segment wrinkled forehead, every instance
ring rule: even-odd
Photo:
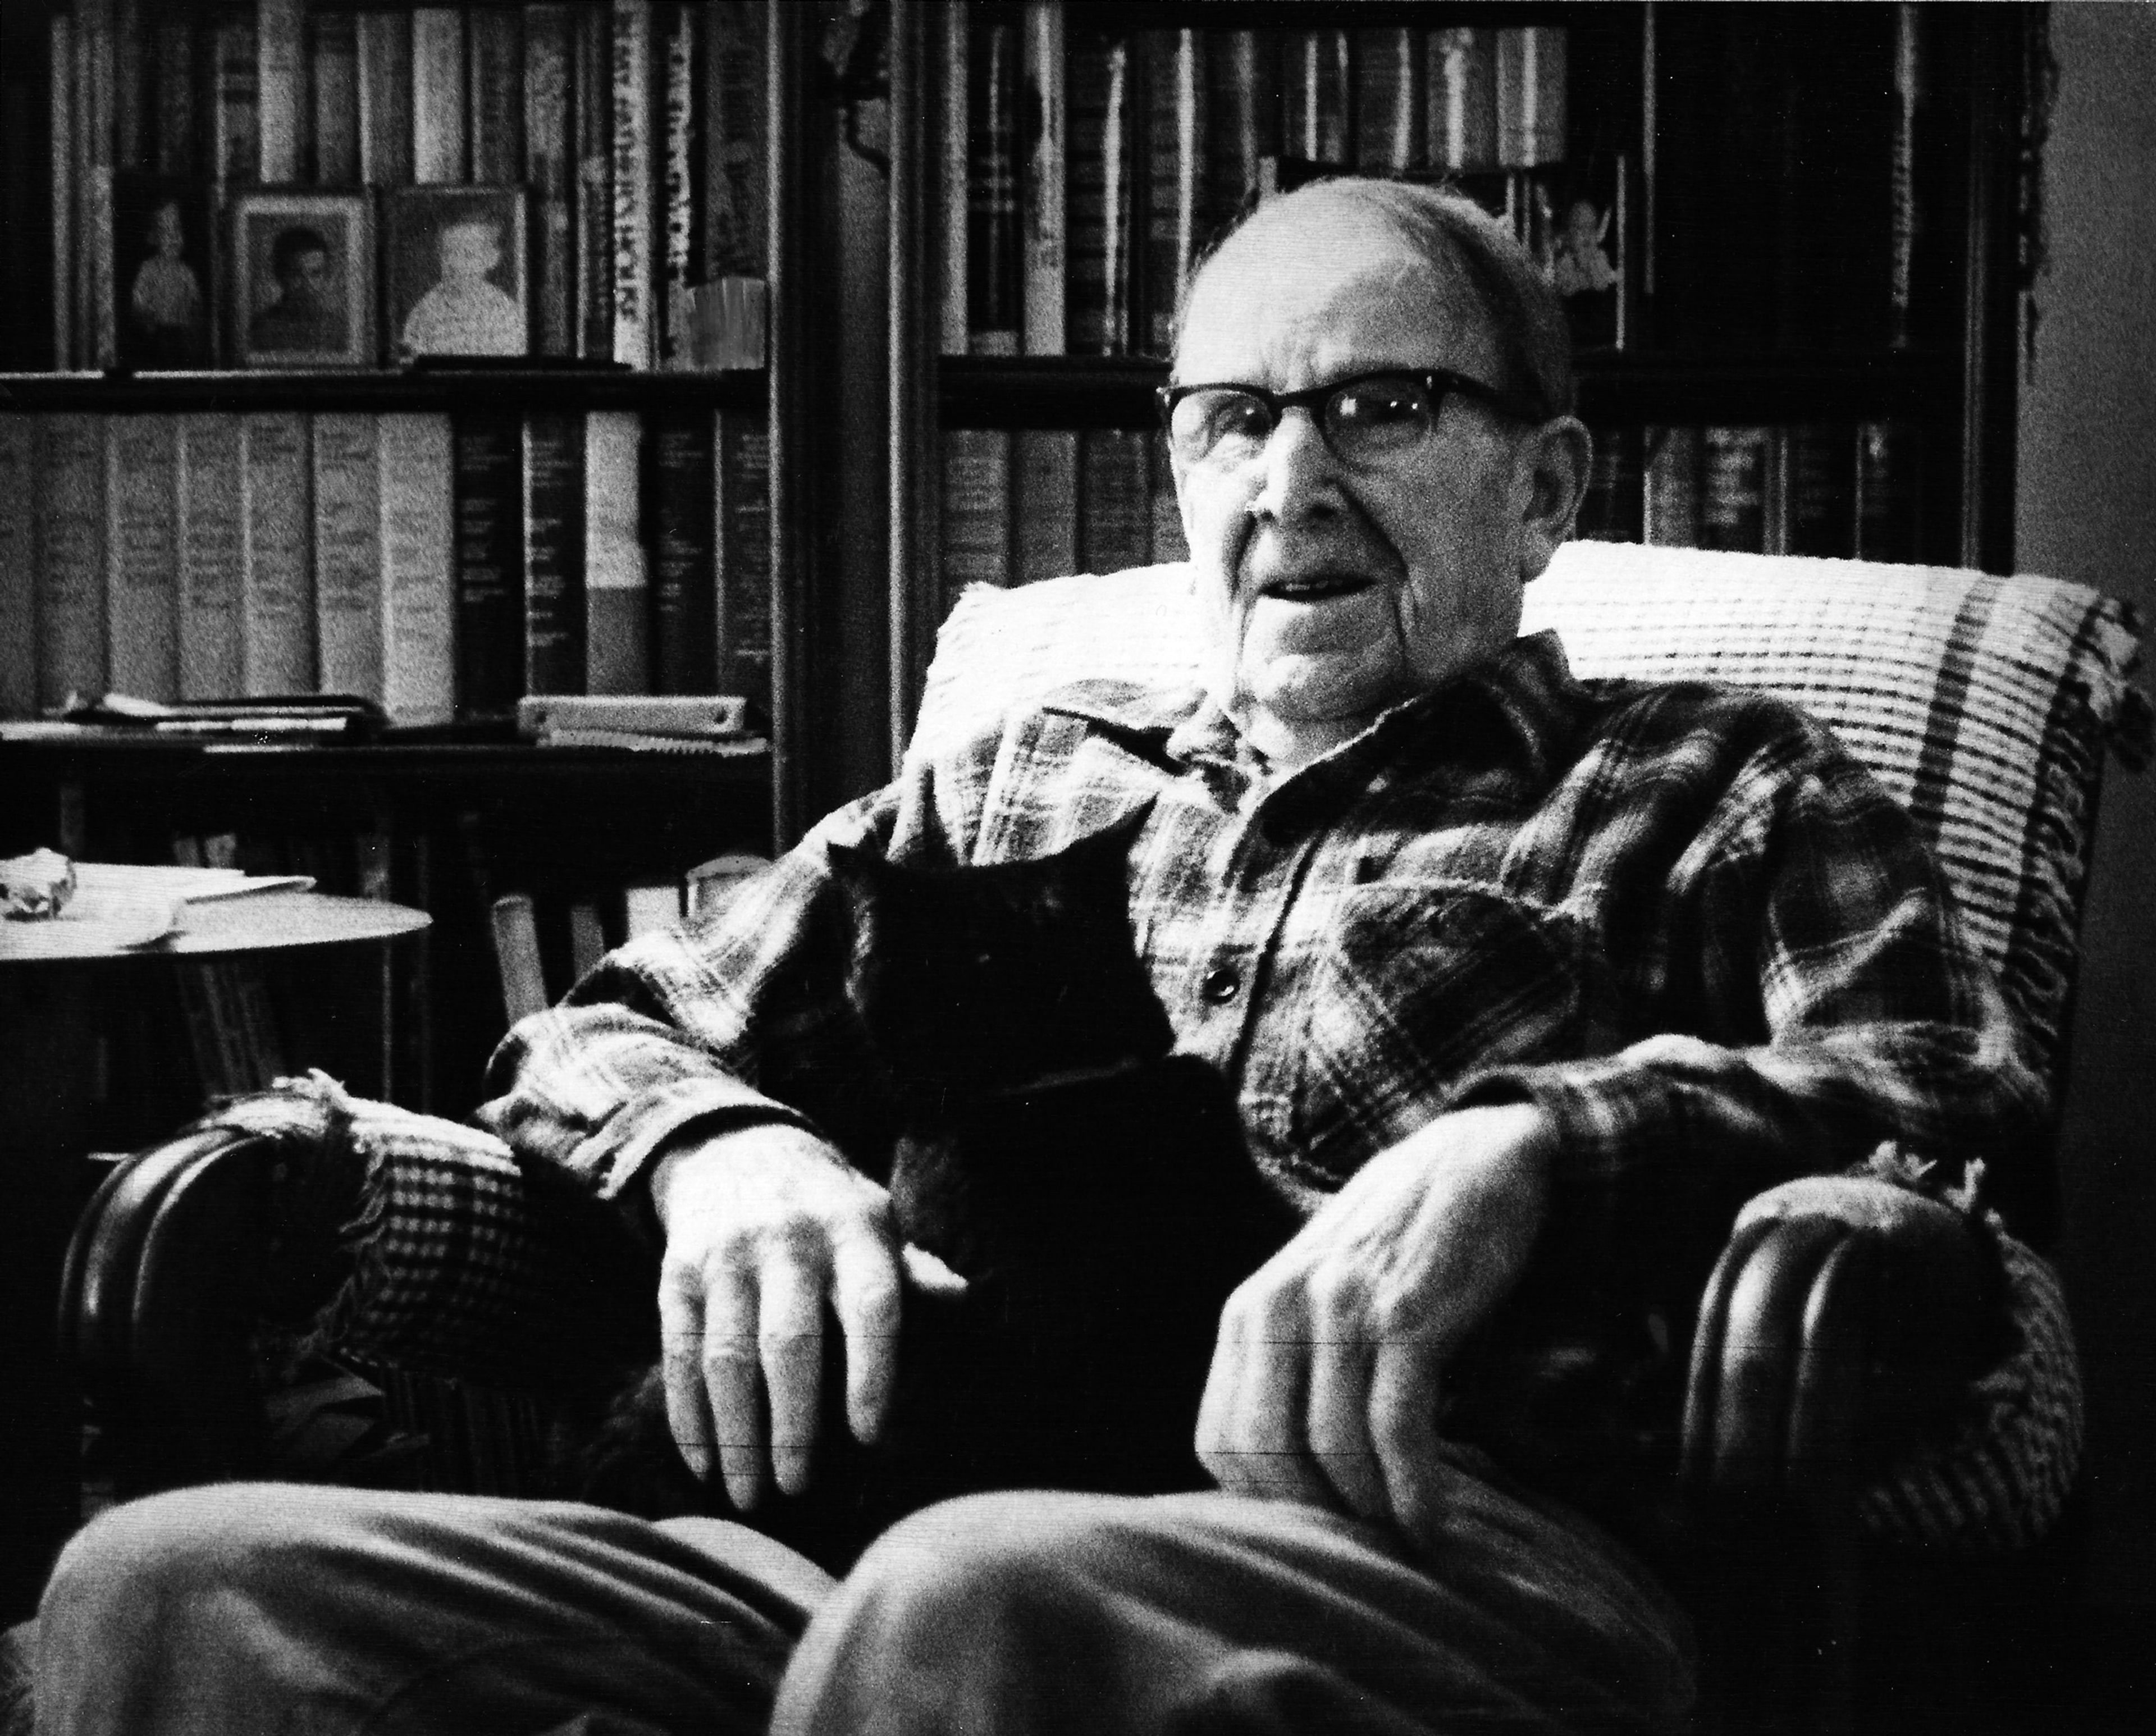
[[[1433,256],[1375,212],[1319,200],[1297,199],[1262,208],[1207,261],[1190,292],[1173,373],[1179,382],[1238,379],[1290,390],[1368,367],[1450,368],[1495,378],[1502,347],[1464,269],[1448,249]]]

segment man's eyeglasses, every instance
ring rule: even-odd
[[[1185,465],[1227,466],[1242,464],[1260,452],[1286,410],[1299,406],[1311,409],[1327,447],[1341,462],[1358,466],[1378,464],[1413,450],[1435,429],[1446,396],[1455,393],[1486,403],[1504,415],[1539,423],[1544,413],[1536,402],[1452,372],[1386,370],[1362,374],[1295,393],[1278,393],[1241,382],[1163,386],[1156,394],[1173,454]]]

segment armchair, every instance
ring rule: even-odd
[[[1986,1337],[1974,1297],[2000,1276],[1887,1182],[1851,1181],[1758,1200],[1741,1219],[1702,1302],[1693,1340],[1680,1478],[1709,1650],[1709,1721],[1722,1728],[1980,1726],[1987,1703],[1964,1664],[1979,1650],[1994,1579],[2025,1598],[2031,1576],[2056,1573],[2079,1439],[2078,1387],[2061,1299],[2040,1255],[2054,1226],[2048,1196],[1995,1201],[2021,1240],[2004,1242],[2011,1319],[2002,1341]],[[259,1328],[484,1387],[572,1388],[576,1358],[553,1353],[548,1322],[588,1343],[594,1312],[618,1308],[639,1255],[614,1232],[598,1257],[562,1258],[562,1242],[619,1222],[549,1187],[489,1136],[346,1099],[324,1082],[237,1106],[121,1165],[83,1217],[60,1302],[62,1349],[85,1380],[123,1496],[199,1478],[286,1473],[264,1417]],[[2091,831],[2106,750],[2146,733],[2146,703],[2131,686],[2136,630],[2119,606],[2076,585],[1959,572],[1592,544],[1574,545],[1530,592],[1528,628],[1558,627],[1580,674],[1717,677],[1783,692],[1826,719],[1907,806],[1939,851],[1969,925],[2055,1072],[2061,1064]],[[943,630],[911,751],[920,753],[1078,674],[1170,679],[1193,668],[1192,619],[1179,568],[1155,568],[966,596]],[[363,1456],[370,1474],[440,1477],[394,1444]],[[536,1492],[512,1461],[480,1478],[503,1493]]]

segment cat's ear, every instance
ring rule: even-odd
[[[1070,855],[1096,864],[1112,862],[1120,869],[1149,817],[1154,800],[1149,797],[1129,812],[1100,829],[1088,835],[1069,847]]]

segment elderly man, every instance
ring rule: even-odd
[[[1558,307],[1524,256],[1466,201],[1430,190],[1340,181],[1263,206],[1207,263],[1188,293],[1166,408],[1171,456],[1212,647],[1201,692],[1086,686],[831,819],[712,929],[626,948],[563,1008],[520,1025],[495,1060],[495,1127],[660,1220],[670,1419],[683,1453],[747,1508],[814,1477],[827,1315],[842,1335],[846,1420],[873,1439],[904,1371],[891,1353],[910,1280],[886,1197],[826,1137],[860,1122],[866,1090],[824,846],[841,839],[932,865],[1043,855],[1145,808],[1128,868],[1133,930],[1183,1050],[1214,1061],[1237,1091],[1253,1161],[1303,1226],[1228,1302],[1194,1431],[1216,1491],[1143,1499],[1043,1493],[974,1496],[902,1522],[837,1586],[778,1545],[720,1520],[647,1523],[577,1507],[300,1492],[169,1497],[110,1517],[74,1546],[45,1604],[40,1728],[755,1729],[832,1731],[1657,1729],[1681,1723],[1692,1689],[1686,1623],[1647,1569],[1597,1525],[1437,1430],[1449,1358],[1546,1250],[1567,1251],[1560,1280],[1626,1307],[1693,1293],[1739,1202],[1776,1179],[1857,1161],[1881,1138],[2013,1159],[2046,1110],[1994,988],[1958,939],[1937,876],[1892,804],[1815,727],[1765,701],[1707,690],[1580,686],[1552,639],[1518,638],[1522,592],[1568,536],[1589,465]]]

